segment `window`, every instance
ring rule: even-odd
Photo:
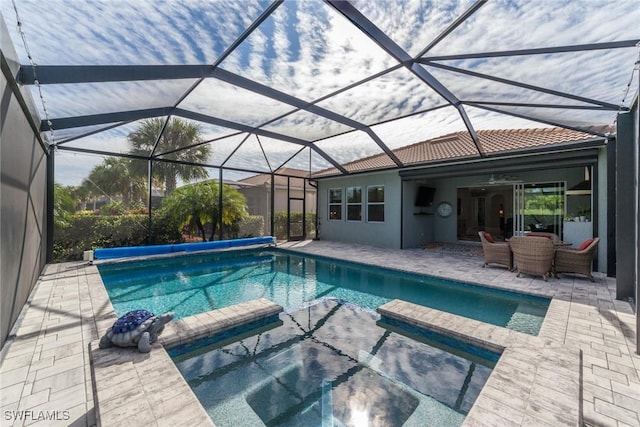
[[[347,221],[362,221],[362,187],[349,187],[346,189],[347,201]]]
[[[329,189],[329,220],[342,220],[342,189]]]
[[[380,185],[370,186],[367,189],[367,221],[372,222],[384,222],[384,186]]]

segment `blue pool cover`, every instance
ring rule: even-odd
[[[246,246],[264,244],[276,244],[275,236],[264,236],[260,237],[202,242],[161,245],[139,246],[111,248],[100,248],[94,250],[94,258],[99,260],[142,256],[166,254],[181,252],[191,252],[220,249],[232,248]]]

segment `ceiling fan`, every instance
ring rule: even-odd
[[[492,174],[487,182],[490,185],[510,184],[523,182],[522,180],[517,177],[509,175],[505,175],[501,174],[497,175]]]

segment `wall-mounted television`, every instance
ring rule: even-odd
[[[414,205],[417,207],[426,207],[431,206],[433,202],[436,189],[432,187],[420,186],[417,193]]]

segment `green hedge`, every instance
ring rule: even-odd
[[[275,212],[274,221],[275,235],[278,240],[287,240],[287,211],[279,211]],[[315,221],[316,215],[312,212],[310,213],[306,213],[305,223],[306,227],[306,238],[314,238],[316,234]],[[301,226],[302,212],[291,212],[291,218],[292,226],[291,235],[298,235],[302,233]],[[300,229],[296,229],[297,226]]]
[[[78,260],[82,259],[84,251],[99,248],[147,245],[148,216],[144,214],[128,215],[72,215],[67,227],[57,227],[54,231],[54,261],[58,262]],[[151,244],[173,243],[182,241],[179,225],[175,224],[168,218],[161,216],[154,216],[151,232]]]
[[[75,214],[70,216],[67,226],[57,226],[54,231],[54,262],[81,260],[84,251],[102,248],[147,245],[148,216],[144,214],[104,215],[93,215]],[[150,244],[158,244],[177,243],[183,241],[180,224],[160,212],[153,215]],[[260,216],[250,216],[234,226],[224,227],[225,238],[250,237],[256,237],[264,235],[264,218]],[[286,240],[286,226],[287,216],[285,211],[275,213],[275,235],[278,240]],[[306,216],[307,238],[313,238],[315,234],[315,214],[309,212]],[[302,213],[291,213],[292,222],[300,221]],[[292,230],[292,234],[301,233],[301,230]],[[291,224],[300,228],[300,224]]]
[[[259,237],[264,235],[264,217],[257,215],[253,215],[242,219],[239,223],[238,237],[242,238],[251,237]]]

